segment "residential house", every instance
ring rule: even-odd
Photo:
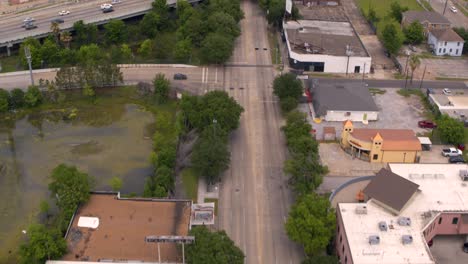
[[[429,31],[428,38],[428,43],[431,47],[435,55],[441,56],[445,55],[454,56],[461,56],[462,54],[464,43],[464,39],[459,36],[454,30],[449,28],[450,29],[433,29]]]
[[[401,25],[405,27],[415,21],[419,21],[422,25],[425,31],[426,36],[430,30],[435,29],[449,29],[451,25],[450,21],[439,13],[428,11],[407,11],[403,13]]]

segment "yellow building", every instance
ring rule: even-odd
[[[378,129],[354,128],[352,122],[348,120],[344,122],[344,124],[340,144],[344,150],[355,157],[372,162],[414,163],[418,163],[420,159],[422,148],[420,142],[413,131],[408,129]]]

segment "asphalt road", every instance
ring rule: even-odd
[[[368,86],[370,88],[405,88],[405,80],[384,80],[368,79],[363,80]],[[423,81],[422,88],[444,88],[459,89],[468,88],[468,83],[457,81]],[[315,78],[311,77],[311,79],[318,79],[320,84],[321,82],[328,83],[339,83],[362,82],[362,80],[358,79],[334,78]],[[420,80],[413,80],[413,84],[410,84],[410,80],[408,78],[407,84],[407,88],[419,88],[420,84]]]
[[[272,65],[269,50],[262,50],[269,47],[267,36],[267,26],[262,13],[253,0],[244,0],[241,5],[246,17],[241,21],[242,35],[238,38],[233,56],[230,63],[234,64],[261,65],[257,67],[226,67],[224,89],[244,107],[245,111],[242,115],[239,128],[231,135],[231,162],[230,169],[226,171],[220,189],[219,211],[218,223],[220,228],[225,230],[246,255],[246,264],[280,263],[278,264],[300,263],[302,256],[302,251],[299,246],[289,240],[284,229],[284,224],[290,205],[293,201],[291,193],[286,184],[287,178],[283,175],[282,168],[286,150],[283,136],[280,129],[282,122],[278,103],[273,99],[271,86],[275,73],[273,67],[262,67],[262,65]]]
[[[9,14],[0,16],[0,44],[8,41],[12,41],[34,35],[50,32],[51,20],[58,18],[64,19],[64,23],[60,24],[60,28],[68,28],[72,27],[73,23],[82,19],[86,23],[96,22],[102,20],[109,19],[113,17],[119,17],[130,13],[148,9],[151,7],[152,0],[122,0],[122,2],[114,5],[114,12],[104,14],[100,9],[100,4],[112,2],[109,0],[96,0],[79,3],[70,3],[58,6],[53,6],[30,11],[18,14]],[[35,29],[27,30],[22,27],[23,21],[27,17],[33,17],[35,20],[34,24],[39,27]],[[59,16],[58,13],[62,10],[70,10],[70,15]]]

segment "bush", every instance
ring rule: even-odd
[[[33,107],[37,106],[41,104],[43,100],[43,97],[41,92],[37,86],[30,86],[25,94],[24,100],[26,105],[29,107]]]
[[[7,112],[9,109],[9,102],[10,96],[8,92],[9,91],[3,90],[5,89],[0,89],[0,113],[5,112]]]
[[[25,104],[25,95],[24,91],[18,88],[16,88],[12,90],[10,94],[10,101],[9,103],[11,108],[13,109],[17,109],[23,107]]]
[[[298,100],[292,97],[288,97],[281,100],[280,105],[283,112],[283,113],[287,113],[293,110],[297,107],[298,103]]]

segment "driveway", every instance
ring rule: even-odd
[[[459,9],[457,13],[453,13],[449,8],[452,4],[453,5],[452,1],[449,1],[444,15],[452,24],[452,27],[461,27],[468,28],[468,19]],[[446,1],[444,0],[428,0],[435,11],[441,14],[443,14],[444,7]]]

